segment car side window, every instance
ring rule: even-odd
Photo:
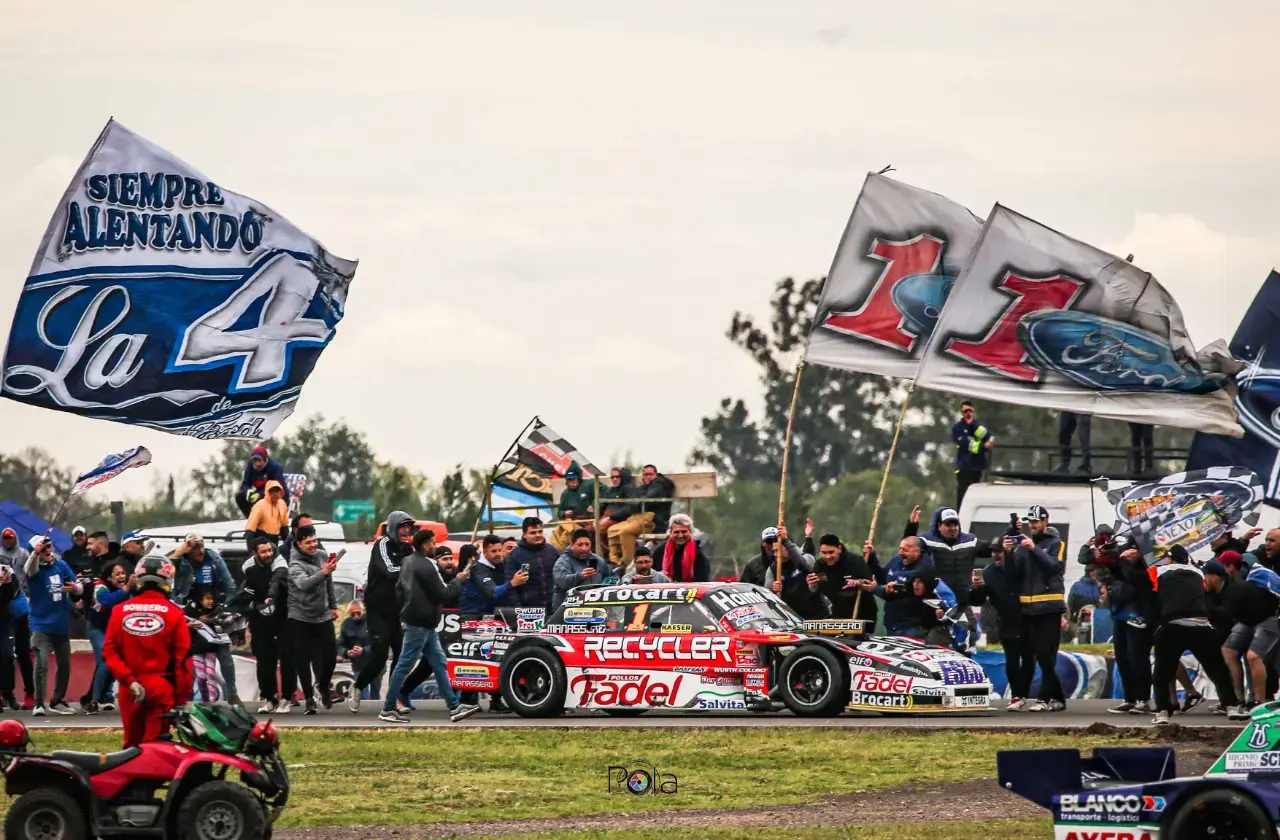
[[[678,604],[654,604],[650,611],[644,629],[655,623],[659,623],[666,627],[681,628],[688,627],[687,632],[719,632],[719,625],[704,608],[697,604],[682,603]]]

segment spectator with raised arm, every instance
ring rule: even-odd
[[[886,635],[902,635],[915,626],[916,615],[909,604],[894,597],[910,590],[912,578],[926,572],[935,575],[932,558],[927,555],[923,540],[915,536],[908,536],[901,540],[898,553],[882,567],[872,545],[864,545],[864,550],[870,549],[864,558],[875,579],[856,581],[855,587],[882,598],[885,602],[883,617]]]
[[[316,715],[316,698],[327,709],[332,707],[331,680],[336,660],[336,642],[333,622],[339,617],[332,575],[337,566],[337,559],[319,554],[319,542],[313,526],[303,526],[299,530],[288,564],[288,622],[293,650],[297,659],[297,672],[304,694],[306,715]]]
[[[546,541],[542,521],[536,517],[526,517],[522,523],[522,538],[505,560],[503,572],[504,582],[514,588],[516,600],[520,606],[535,608],[540,607],[548,611],[552,608],[554,596],[554,568],[560,554]],[[517,572],[525,571],[526,579],[524,583],[519,584],[514,581]]]
[[[73,601],[83,597],[83,587],[68,564],[53,556],[51,540],[41,535],[31,537],[25,571],[30,603],[30,621],[32,645],[36,652],[34,716],[48,714],[71,715],[75,712],[65,700],[70,678],[70,617]],[[51,655],[56,659],[54,690],[45,706],[49,660]]]
[[[781,567],[781,576],[777,575],[778,568],[775,563],[766,569],[765,586],[776,594],[802,618],[811,619],[828,617],[828,606],[819,591],[820,576],[815,572],[814,558],[804,554],[789,540],[784,526],[778,530],[777,538],[782,540],[786,550]]]
[[[459,608],[462,620],[474,620],[494,613],[498,607],[511,604],[511,590],[528,582],[529,573],[519,570],[513,575],[511,584],[504,582],[502,551],[502,538],[491,534],[484,537],[480,555],[471,567],[471,574],[465,582],[459,600]]]

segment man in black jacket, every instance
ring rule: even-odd
[[[427,529],[414,535],[411,554],[404,560],[400,584],[403,606],[400,616],[404,626],[403,647],[391,676],[384,706],[378,718],[387,723],[408,723],[408,718],[397,710],[396,701],[402,695],[407,679],[421,658],[425,658],[431,666],[442,698],[451,712],[451,720],[459,721],[480,711],[478,704],[463,704],[450,685],[446,657],[436,631],[445,602],[457,599],[470,572],[464,568],[446,585],[434,559],[434,535]]]
[[[827,617],[827,606],[818,590],[820,579],[816,573],[813,558],[799,553],[798,549],[795,555],[788,553],[784,559],[781,568],[782,574],[780,579],[775,579],[777,566],[770,566],[766,573],[765,585],[777,595],[803,619],[815,619]]]
[[[260,704],[258,714],[289,713],[292,705],[291,701],[297,686],[297,676],[290,651],[287,628],[288,564],[284,558],[276,554],[274,544],[266,537],[257,537],[253,544],[253,555],[243,564],[244,591],[250,594],[249,629],[251,649],[255,657]],[[277,664],[279,668],[282,691],[277,695]]]
[[[364,597],[370,633],[373,643],[368,662],[351,685],[347,701],[348,707],[357,710],[364,689],[384,671],[389,652],[393,661],[398,661],[402,648],[402,631],[400,617],[402,605],[398,589],[402,561],[412,550],[410,541],[413,537],[415,526],[413,518],[403,511],[395,511],[388,515],[383,535],[372,546]],[[389,695],[393,704],[396,698]]]
[[[647,464],[642,467],[641,478],[640,496],[646,499],[672,499],[676,490],[672,480],[659,472],[653,464]],[[643,507],[645,512],[652,513],[654,518],[652,525],[654,533],[667,533],[672,506],[672,501],[663,502],[644,502]]]
[[[1248,720],[1249,707],[1240,705],[1210,621],[1203,572],[1190,563],[1189,554],[1183,546],[1174,544],[1169,553],[1170,563],[1156,568],[1156,590],[1161,622],[1155,636],[1152,682],[1157,711],[1154,723],[1158,725],[1169,724],[1171,713],[1177,709],[1173,686],[1183,651],[1190,651],[1214,685],[1221,701],[1228,709],[1228,720]]]
[[[1031,702],[1029,695],[1035,667],[1035,658],[1027,637],[1023,630],[1023,617],[1019,598],[1020,586],[1007,562],[1003,542],[994,539],[988,548],[992,560],[986,567],[974,572],[970,590],[970,604],[979,608],[988,603],[993,609],[998,623],[998,636],[1006,658],[1005,668],[1010,697],[1007,711],[1024,711]]]
[[[874,580],[874,575],[863,556],[850,551],[835,534],[825,534],[819,538],[819,561],[814,570],[819,578],[818,591],[829,602],[831,618],[848,619],[855,618],[868,621],[873,628],[879,614],[875,597],[868,593],[858,600],[859,589],[854,586],[858,581]],[[855,602],[859,613],[854,615]]]
[[[1041,671],[1041,682],[1037,700],[1026,707],[1026,712],[1062,711],[1066,709],[1065,695],[1056,672],[1057,657],[1061,636],[1061,620],[1066,609],[1064,585],[1064,564],[1065,544],[1061,541],[1058,531],[1050,526],[1048,509],[1041,505],[1032,505],[1025,518],[1031,535],[1005,536],[1002,540],[1006,555],[1010,555],[1013,578],[1019,582],[1019,597],[1024,633]]]
[[[543,529],[543,523],[536,517],[526,517],[522,523],[522,538],[503,563],[503,582],[514,589],[516,602],[521,606],[551,610],[554,592],[553,569],[559,554],[546,540]],[[516,583],[515,578],[519,571],[524,571],[527,577],[524,583]]]

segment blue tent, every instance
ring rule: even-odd
[[[38,534],[43,535],[49,531],[49,523],[39,516],[13,501],[2,501],[0,505],[0,529],[11,528],[17,533],[20,545],[25,549],[31,537]],[[71,538],[66,532],[55,528],[50,534],[56,553],[63,554],[73,546]]]

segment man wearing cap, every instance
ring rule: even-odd
[[[76,572],[77,576],[92,576],[96,574],[92,556],[87,547],[88,538],[86,529],[82,526],[77,526],[71,531],[72,547],[61,555],[62,559]]]
[[[773,525],[763,529],[760,540],[761,552],[745,564],[739,576],[739,581],[765,587],[766,575],[771,568],[776,569],[777,561],[777,543],[781,537],[785,554],[793,563],[802,556],[799,548],[789,540],[785,526],[781,530]]]
[[[83,587],[68,564],[53,556],[51,542],[41,534],[31,537],[29,545],[30,552],[26,566],[27,585],[31,610],[29,618],[33,647],[36,651],[34,715],[40,716],[50,713],[70,716],[74,711],[64,699],[70,678],[70,618],[72,603],[83,595]],[[45,703],[49,658],[51,654],[57,659],[54,689],[47,707]]]
[[[121,539],[119,554],[119,559],[127,564],[132,568],[154,547],[154,542],[146,539],[143,535],[136,531],[132,531],[125,534]]]
[[[283,467],[269,456],[267,449],[262,445],[258,445],[253,448],[250,459],[246,465],[240,486],[235,495],[235,502],[243,515],[248,517],[255,503],[266,498],[267,481],[276,481],[283,489],[282,499],[287,503],[289,499],[288,487]]]
[[[562,552],[568,547],[573,532],[581,527],[594,528],[594,485],[592,481],[582,479],[581,468],[577,461],[572,461],[564,475],[565,487],[561,494],[557,511],[558,524],[549,539],[557,551]]]
[[[224,560],[216,550],[205,546],[203,537],[196,533],[188,533],[180,544],[167,555],[175,567],[175,575],[170,597],[176,604],[184,605],[193,590],[213,589],[217,605],[226,605],[235,594],[238,588]],[[216,650],[230,702],[239,704],[234,661],[229,646],[221,645]]]
[[[1026,708],[1032,712],[1066,710],[1066,698],[1056,672],[1057,656],[1060,644],[1062,616],[1066,609],[1064,585],[1064,564],[1065,546],[1057,530],[1049,525],[1049,512],[1043,505],[1031,505],[1025,518],[1031,535],[1005,536],[1002,540],[1015,579],[1019,581],[1019,601],[1023,617],[1023,630],[1042,675],[1038,700]]]

